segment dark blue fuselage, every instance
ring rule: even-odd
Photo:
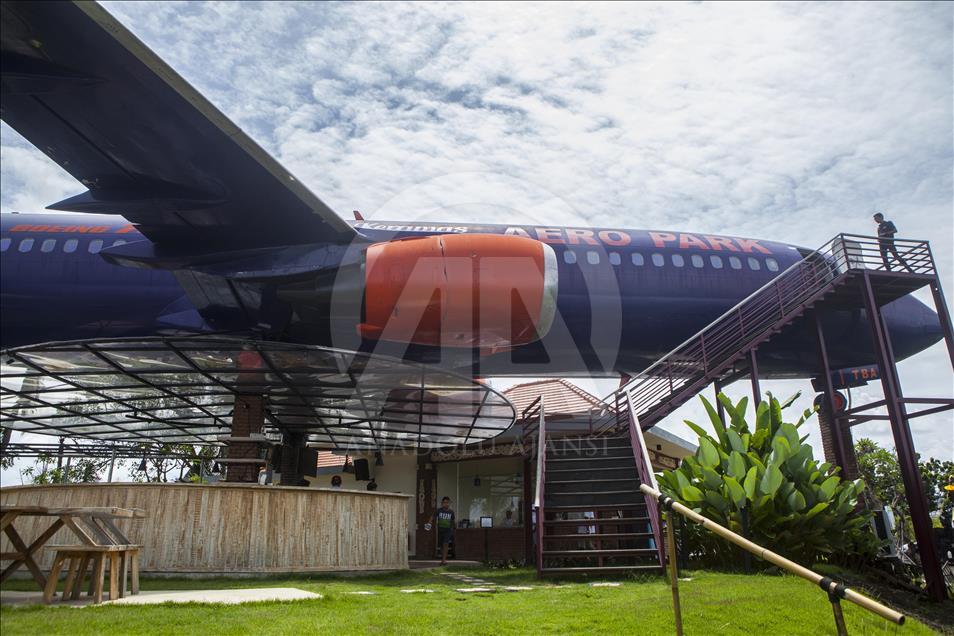
[[[478,233],[528,236],[549,244],[556,252],[559,274],[558,313],[550,332],[540,341],[504,352],[486,352],[480,357],[479,372],[489,375],[607,375],[644,368],[800,259],[806,251],[784,243],[687,233],[463,224],[441,225],[360,222],[355,225],[373,242],[440,233]],[[114,216],[66,214],[3,215],[0,259],[1,347],[6,348],[43,342],[93,338],[148,336],[187,329],[208,329],[195,306],[175,274],[165,270],[122,267],[107,263],[98,252],[119,242],[146,241],[133,227]],[[936,314],[912,297],[904,297],[884,309],[897,357],[913,355],[941,339]],[[848,367],[872,363],[869,331],[862,309],[827,313],[823,318],[832,367]],[[804,377],[816,373],[815,346],[807,331],[797,325],[760,348],[760,372],[767,377]],[[287,311],[289,323],[282,339],[341,347],[342,342],[327,330],[295,329],[296,311]],[[418,347],[395,349],[382,342],[376,351],[429,361],[427,349]],[[444,357],[440,362],[458,367],[471,365],[470,354],[459,359]]]

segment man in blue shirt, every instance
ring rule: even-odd
[[[879,248],[886,270],[892,271],[888,253],[890,252],[899,263],[910,273],[915,273],[900,256],[894,242],[894,237],[897,232],[897,228],[891,221],[885,220],[884,215],[880,212],[873,215],[874,220],[878,225]]]

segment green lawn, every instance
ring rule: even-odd
[[[79,609],[64,607],[2,607],[0,617],[3,636],[18,634],[167,634],[180,633],[227,634],[387,634],[424,633],[467,634],[609,633],[674,634],[669,583],[656,577],[624,582],[621,587],[592,587],[581,581],[538,581],[531,570],[466,570],[460,572],[502,585],[534,585],[531,591],[464,594],[453,591],[462,584],[431,570],[355,577],[292,577],[198,580],[143,579],[143,590],[169,590],[254,587],[293,587],[321,593],[324,599],[281,603],[268,602],[231,606],[198,604],[116,607],[104,606]],[[794,577],[690,572],[691,581],[679,583],[686,634],[757,634],[764,636],[786,634],[834,634],[830,605],[820,590]],[[844,604],[849,634],[895,633],[897,628],[849,604]],[[896,633],[929,634],[931,630],[911,619]],[[436,591],[430,594],[403,594],[401,588],[427,587]],[[31,589],[30,581],[11,581],[3,589]],[[358,589],[378,592],[375,596],[349,595]]]

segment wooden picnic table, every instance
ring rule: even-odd
[[[130,509],[114,507],[87,507],[51,508],[40,506],[0,505],[0,529],[7,535],[16,552],[0,553],[0,559],[13,561],[0,575],[0,582],[4,581],[25,564],[42,590],[46,588],[47,579],[32,556],[43,548],[59,529],[66,525],[84,546],[99,547],[127,545],[132,543],[114,523],[115,519],[141,519],[146,517],[145,511],[137,508]],[[17,531],[14,521],[22,516],[43,516],[52,518],[51,525],[28,546]]]

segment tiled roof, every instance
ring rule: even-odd
[[[562,378],[556,379],[547,379],[516,385],[504,391],[504,395],[511,401],[514,406],[518,416],[536,399],[542,395],[544,400],[547,416],[557,416],[585,415],[595,408],[599,408],[603,405],[598,398]]]
[[[333,454],[331,451],[319,451],[317,455],[317,468],[339,468],[344,466],[346,460],[345,456]]]

